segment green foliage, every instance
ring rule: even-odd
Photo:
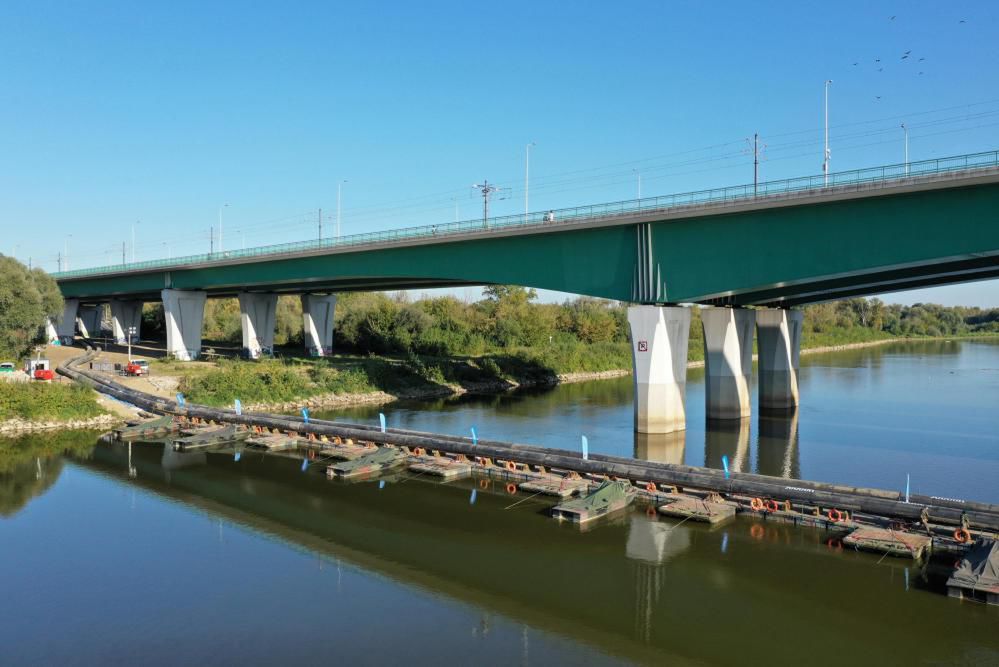
[[[15,360],[28,356],[33,345],[43,341],[43,328],[46,318],[55,319],[62,315],[63,301],[57,285],[51,277],[40,269],[29,270],[14,258],[0,256],[0,361]]]
[[[91,389],[75,384],[28,382],[4,382],[0,387],[0,421],[17,418],[27,420],[69,420],[86,419],[106,413],[97,403],[95,393]]]
[[[215,371],[183,376],[179,389],[193,402],[217,406],[231,405],[236,398],[244,402],[274,402],[289,401],[313,394],[306,375],[293,363],[271,360],[250,363],[230,360],[221,361]]]

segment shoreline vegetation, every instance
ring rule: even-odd
[[[560,304],[537,303],[535,290],[512,286],[488,286],[481,301],[466,303],[452,296],[425,297],[412,302],[406,294],[360,293],[339,296],[335,339],[338,355],[317,360],[295,356],[254,362],[226,361],[196,369],[153,365],[153,373],[180,373],[178,389],[194,402],[220,407],[232,405],[237,397],[248,410],[296,410],[301,407],[332,407],[406,399],[436,398],[467,393],[496,393],[520,387],[543,386],[630,374],[632,365],[626,304],[580,296]],[[948,338],[999,334],[999,311],[923,304],[903,306],[859,298],[804,307],[802,352],[846,349],[906,339]],[[206,311],[205,337],[236,344],[240,341],[239,307],[235,300],[217,300]],[[300,305],[294,298],[279,299],[276,344],[288,346],[301,345]],[[692,307],[688,354],[691,367],[703,366],[703,335],[699,307]],[[149,308],[143,327],[156,329],[159,313]]]

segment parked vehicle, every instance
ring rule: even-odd
[[[0,364],[0,373],[13,373],[15,370],[15,365],[10,362],[4,362]]]
[[[47,381],[53,380],[55,376],[54,372],[51,367],[48,359],[38,359],[28,360],[25,369],[29,376],[36,380]]]
[[[125,374],[131,376],[148,376],[149,372],[148,361],[136,359],[129,362],[129,363],[125,368]]]

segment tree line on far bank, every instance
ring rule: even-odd
[[[0,362],[9,361],[15,362],[29,355],[34,345],[44,342],[43,323],[49,318],[55,318],[63,313],[63,299],[55,280],[40,268],[29,269],[14,258],[0,255]]]

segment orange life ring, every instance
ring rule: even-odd
[[[779,509],[778,503],[772,499],[766,502],[766,508],[768,512],[777,512]]]
[[[512,483],[508,483],[506,486],[506,490],[508,494],[513,495],[517,494],[517,487],[516,485]]]
[[[413,450],[413,455],[418,456],[422,456],[425,452],[425,450],[421,447],[415,447]]]
[[[752,509],[756,511],[761,511],[764,506],[762,499],[758,498],[753,498],[750,504]]]
[[[828,510],[827,516],[831,522],[837,523],[843,520],[843,516],[841,511],[835,508]]]
[[[646,484],[645,489],[647,491],[651,493],[656,493],[658,489],[654,483],[650,481]]]
[[[310,449],[309,451],[308,449],[308,457],[310,460],[314,460],[316,458],[316,454],[315,450]]]
[[[656,508],[651,505],[649,505],[646,509],[646,515],[651,518],[656,516],[658,513],[656,509]]]
[[[753,524],[750,530],[750,534],[753,538],[758,540],[763,538],[765,531],[764,527],[759,524]]]
[[[969,542],[971,539],[971,534],[967,529],[963,528],[959,528],[954,531],[953,536],[955,540],[959,543],[963,544]]]
[[[489,486],[489,480],[487,479],[481,479],[479,483],[479,487],[484,490],[488,488]]]
[[[505,465],[506,469],[512,471],[516,471],[517,469],[516,463],[512,461],[507,461]]]

